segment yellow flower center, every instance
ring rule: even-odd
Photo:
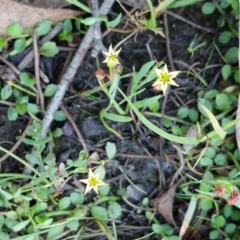
[[[115,61],[116,60],[116,56],[115,55],[111,55],[107,58],[111,61]]]
[[[90,186],[94,186],[98,184],[98,179],[95,177],[91,177],[89,180],[89,184]]]
[[[162,73],[160,77],[159,75],[159,80],[164,83],[168,82],[170,77],[169,74],[165,73]]]

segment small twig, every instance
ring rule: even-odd
[[[40,100],[41,111],[42,110],[43,112],[45,107],[44,104],[44,98],[40,82],[39,64],[39,57],[37,41],[37,35],[36,30],[34,30],[33,39],[33,40],[34,58],[34,65],[35,71],[36,85],[37,89]]]
[[[94,37],[93,48],[91,52],[91,57],[96,58],[99,52],[100,51],[104,49],[104,47],[102,41],[102,36],[100,28],[100,22],[98,21],[96,21],[93,26],[94,26],[94,33],[93,31]],[[91,0],[92,17],[93,16],[95,18],[99,18],[99,9],[98,0]]]
[[[177,150],[177,152],[180,162],[181,165],[180,166],[174,175],[170,184],[170,187],[174,182],[176,178],[177,178],[179,174],[181,174],[182,171],[185,165],[185,164],[184,160],[183,155],[182,153],[179,145],[176,144],[172,146]]]
[[[167,14],[186,23],[194,27],[207,32],[215,34],[216,32],[215,30],[208,28],[206,28],[200,25],[194,23],[186,19],[179,15],[168,10],[164,12],[168,13]]]
[[[58,25],[56,26],[38,43],[42,44],[50,40],[51,39],[61,31],[62,27]],[[21,71],[26,68],[26,67],[32,60],[34,56],[34,54],[33,50],[31,50],[20,63],[18,66],[18,69]]]
[[[32,118],[28,123],[24,131],[21,136],[11,149],[10,148],[9,152],[14,153],[16,150],[20,145],[25,137],[27,133],[28,128],[31,124],[32,122]],[[9,154],[6,154],[0,158],[0,163],[9,157]]]
[[[166,44],[167,53],[169,62],[172,70],[174,70],[174,66],[172,56],[170,45],[169,34],[168,22],[167,13],[165,12],[163,13],[164,25],[164,32],[165,36]]]
[[[58,109],[65,94],[77,71],[82,62],[84,57],[90,46],[93,40],[93,38],[94,26],[90,26],[81,43],[66,72],[63,76],[59,84],[56,92],[50,104],[48,109],[42,122],[42,126],[43,128],[41,134],[42,137],[45,137],[50,127],[54,114],[57,110]],[[113,0],[105,0],[100,9],[100,14],[106,15],[109,12],[112,5],[115,1]]]
[[[0,55],[0,60],[3,62],[8,66],[18,75],[20,74],[20,71],[11,63],[3,57]]]
[[[89,156],[89,152],[84,140],[81,133],[80,132],[77,126],[70,115],[67,110],[63,104],[61,104],[61,106],[60,106],[62,111],[64,112],[67,117],[68,120],[71,124],[76,133],[81,144],[87,156]]]

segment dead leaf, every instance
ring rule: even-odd
[[[240,149],[240,123],[237,123],[235,127],[236,131],[236,139],[239,151]],[[237,110],[236,119],[239,119],[240,117],[240,93],[239,95],[238,102],[238,106]]]
[[[0,35],[1,37],[5,37],[7,36],[6,29],[9,25],[15,22],[17,22],[21,24],[24,30],[25,29],[31,27],[32,27],[42,20],[48,20],[52,22],[52,24],[62,20],[67,17],[73,16],[77,16],[83,14],[83,12],[70,10],[68,9],[46,9],[33,7],[22,4],[17,3],[16,1],[8,0],[0,0]]]
[[[168,223],[172,224],[175,228],[178,228],[174,220],[172,213],[172,208],[175,192],[176,189],[179,183],[179,182],[170,187],[167,192],[162,195],[163,196],[151,200],[151,203],[156,209],[165,219]]]

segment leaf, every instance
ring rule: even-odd
[[[58,111],[56,111],[54,115],[54,120],[59,121],[65,121],[66,120],[66,116],[64,112],[60,110]]]
[[[107,156],[109,160],[113,159],[116,153],[116,147],[115,143],[107,142],[106,147],[105,146]]]
[[[236,131],[236,137],[237,145],[240,152],[240,123],[237,123],[235,127]],[[240,93],[238,99],[238,104],[236,116],[236,119],[240,119]]]
[[[75,192],[72,192],[70,196],[71,202],[75,205],[79,205],[83,204],[84,200],[84,196],[82,192],[78,191],[73,191]]]
[[[209,120],[210,120],[213,127],[216,133],[220,138],[220,139],[224,139],[227,133],[228,132],[226,132],[222,129],[214,115],[213,115],[211,111],[209,111],[209,109],[202,105],[201,106],[206,113],[209,118]]]
[[[21,39],[17,39],[14,43],[14,48],[18,54],[19,53],[20,53],[24,51],[26,47],[26,45],[27,43],[25,38],[19,38]]]
[[[109,203],[108,210],[108,214],[111,219],[116,219],[120,217],[122,213],[122,211],[121,204],[120,206],[117,202],[113,201],[110,201]]]
[[[7,39],[1,38],[0,39],[0,51],[2,51],[7,42]]]
[[[20,37],[22,33],[23,30],[21,24],[17,22],[10,24],[7,28],[7,34],[12,37]]]
[[[150,201],[151,205],[152,205],[157,209],[158,213],[159,213],[164,217],[167,222],[178,228],[173,218],[172,212],[173,210],[173,202],[175,194],[176,189],[178,185],[178,182],[170,187],[166,193],[165,193],[160,197],[154,199]]]
[[[229,77],[231,74],[232,70],[231,65],[227,64],[226,64],[221,68],[221,72],[224,80],[226,81]]]
[[[36,31],[38,35],[39,36],[46,35],[51,29],[51,22],[47,20],[42,20],[44,21],[39,22],[37,25]]]
[[[160,100],[161,95],[157,95],[157,96],[152,97],[137,101],[133,103],[135,107],[139,109],[139,108],[143,108],[147,107],[152,104],[158,102],[159,98]]]
[[[22,222],[21,222],[13,227],[12,230],[16,232],[21,230],[27,226],[29,224],[30,220],[29,218],[28,220],[26,220]]]
[[[132,120],[132,118],[128,116],[123,116],[118,114],[105,112],[102,114],[103,117],[109,120],[119,122],[131,122]]]
[[[56,55],[59,51],[58,47],[57,47],[55,42],[48,41],[50,42],[46,42],[41,46],[40,50],[40,54],[46,57],[52,57]]]
[[[183,144],[189,144],[196,145],[198,142],[197,138],[187,137],[181,137],[175,136],[166,132],[159,128],[142,115],[134,105],[124,93],[118,87],[119,92],[123,95],[124,98],[128,103],[132,109],[138,117],[142,123],[146,126],[151,130],[157,134],[171,141]]]
[[[1,16],[0,32],[0,36],[4,37],[8,34],[6,30],[11,24],[16,23],[20,24],[22,29],[32,28],[38,23],[43,20],[49,20],[53,24],[62,20],[70,16],[74,17],[82,14],[83,12],[66,9],[54,9],[46,8],[48,9],[38,8],[34,7],[23,4],[18,3],[18,1],[1,0],[0,8]],[[13,33],[15,37],[19,37],[19,34],[21,33],[21,29],[18,27],[17,28],[18,31]]]
[[[109,22],[107,22],[108,27],[115,27],[119,24],[121,20],[122,14],[120,13],[115,19]]]
[[[57,85],[53,84],[48,84],[44,92],[44,96],[49,97],[53,96],[56,91],[57,87]]]
[[[60,210],[61,210],[65,209],[69,207],[71,203],[71,198],[69,197],[64,197],[59,201],[58,206]]]
[[[232,33],[229,31],[223,31],[219,36],[218,38],[219,42],[223,44],[227,44],[231,39],[232,37]]]
[[[206,15],[209,15],[213,13],[215,9],[215,4],[211,2],[206,2],[208,3],[204,3],[201,10],[202,10],[202,13]]]
[[[193,195],[192,194],[191,200],[189,204],[188,209],[186,213],[183,221],[182,224],[179,235],[179,240],[181,240],[183,237],[188,228],[189,225],[191,221],[195,210],[197,205],[196,197]]]
[[[228,96],[226,94],[222,93],[220,95],[219,93],[216,97],[215,101],[217,106],[219,110],[225,110],[229,104],[230,101],[229,100]]]
[[[238,47],[232,47],[228,49],[224,56],[224,57],[228,64],[229,63],[236,63],[238,60]]]
[[[8,112],[7,115],[9,120],[11,121],[15,121],[17,119],[18,115],[18,113],[15,108],[11,106],[11,107],[8,108]]]
[[[108,219],[108,213],[106,209],[102,207],[98,206],[92,206],[91,209],[91,213],[93,217],[98,219],[100,220],[104,220]]]
[[[76,0],[66,0],[67,2],[76,6],[80,8],[86,12],[91,13],[91,9],[86,6],[80,2]]]
[[[36,82],[36,79],[34,78],[29,77],[29,76],[26,72],[22,72],[21,74],[20,72],[20,76],[19,74],[21,84],[22,84],[29,87],[33,86]]]
[[[4,86],[1,90],[1,99],[4,100],[8,99],[12,94],[12,87],[7,84],[5,85]]]

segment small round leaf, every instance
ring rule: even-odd
[[[213,13],[215,9],[215,4],[211,2],[206,2],[208,3],[203,4],[202,9],[201,9],[203,14],[208,15]]]
[[[228,49],[224,56],[225,60],[229,63],[236,63],[238,60],[238,47],[232,47]]]

